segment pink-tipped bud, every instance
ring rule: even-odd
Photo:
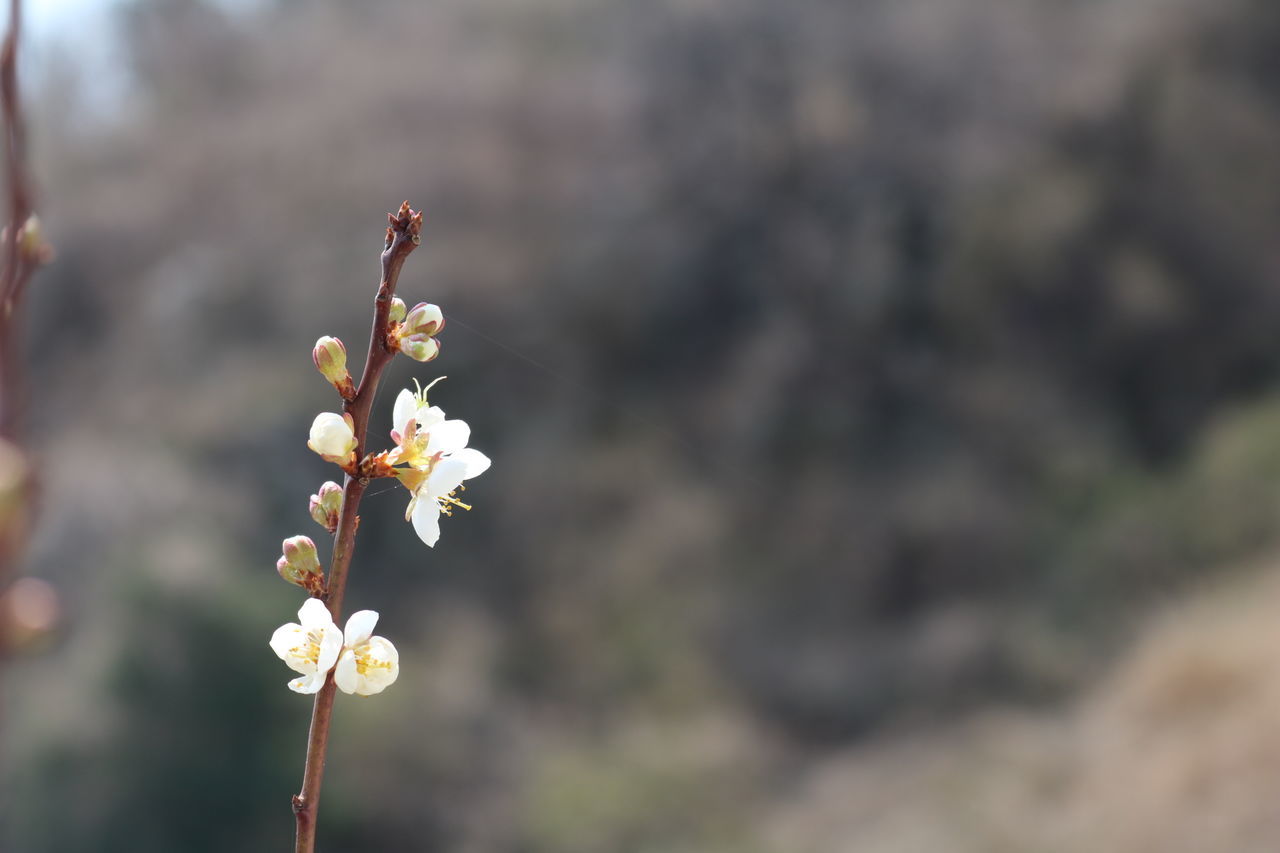
[[[412,336],[401,339],[399,346],[401,352],[419,362],[426,362],[432,360],[438,356],[440,351],[440,344],[436,338],[425,336]]]
[[[443,329],[445,321],[441,311],[436,305],[427,303],[418,303],[408,313],[404,320],[402,333],[404,337],[432,337],[436,335]]]
[[[285,540],[282,545],[282,555],[277,562],[277,571],[285,581],[315,593],[323,589],[323,576],[315,544],[309,537],[298,535]]]
[[[297,535],[284,540],[282,544],[283,558],[287,560],[290,564],[307,573],[318,572],[320,567],[317,550],[313,540],[303,535]]]
[[[327,481],[320,488],[317,494],[310,496],[309,509],[311,517],[329,532],[333,533],[337,528],[343,500],[343,492],[341,487],[333,481]]]
[[[345,348],[341,341],[334,337],[324,336],[318,339],[313,349],[313,361],[319,371],[339,392],[347,400],[354,392],[352,380],[347,369],[347,357]]]
[[[391,302],[388,318],[390,322],[397,323],[403,322],[406,316],[407,310],[406,303],[398,297],[394,297]]]

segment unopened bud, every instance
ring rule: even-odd
[[[347,360],[345,346],[335,337],[325,336],[318,339],[313,350],[313,361],[321,374],[337,389],[344,399],[349,399],[354,396],[354,387],[347,369]]]
[[[321,486],[318,492],[310,497],[309,509],[311,517],[320,525],[331,533],[336,530],[343,501],[343,490],[336,482],[328,481]]]
[[[394,297],[391,302],[389,313],[388,321],[397,323],[401,322],[405,319],[407,311],[406,303],[398,297]]]
[[[438,356],[440,351],[440,344],[436,338],[424,336],[402,337],[399,346],[401,352],[419,362],[426,362],[432,360]]]
[[[291,564],[303,571],[310,573],[319,571],[319,559],[315,544],[310,538],[302,535],[297,535],[283,541],[282,546],[283,557]]]
[[[443,329],[445,321],[442,312],[436,305],[427,303],[419,303],[410,310],[404,320],[402,334],[406,337],[424,336],[429,337],[435,336]]]
[[[430,361],[438,356],[441,347],[434,337],[442,330],[445,321],[442,313],[436,304],[418,303],[407,314],[402,324],[395,330],[392,340],[402,353],[420,362]]]
[[[357,444],[354,432],[354,422],[351,416],[347,414],[342,415],[326,412],[318,415],[313,422],[307,446],[326,460],[341,465],[346,465],[353,461],[354,451]]]
[[[0,439],[0,507],[6,506],[21,497],[23,488],[28,476],[28,464],[19,447],[10,441]]]
[[[31,214],[18,232],[18,248],[20,253],[28,262],[36,264],[46,263],[52,259],[53,251],[51,247],[45,243],[40,221],[35,214]]]
[[[19,533],[29,522],[29,506],[30,467],[26,458],[18,446],[7,440],[0,439],[0,545]]]
[[[285,581],[313,592],[321,590],[323,586],[323,577],[315,544],[309,537],[298,535],[285,540],[282,545],[282,555],[277,562],[277,571]]]

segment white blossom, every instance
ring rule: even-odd
[[[440,537],[439,520],[441,515],[450,515],[453,507],[470,508],[455,497],[464,480],[477,476],[490,467],[490,459],[479,451],[466,446],[470,437],[470,428],[463,420],[448,420],[441,408],[427,404],[426,393],[430,386],[416,393],[404,389],[398,396],[393,409],[394,438],[399,446],[388,455],[392,464],[406,464],[410,467],[396,474],[412,495],[405,516],[425,544],[433,547]]]
[[[367,696],[379,693],[396,681],[399,671],[399,660],[397,651],[391,642],[380,636],[371,636],[380,614],[370,610],[363,610],[355,613],[348,619],[344,634],[345,646],[337,662],[334,676],[336,685],[346,693]]]
[[[325,604],[317,598],[309,598],[298,611],[299,623],[287,623],[276,630],[269,643],[271,648],[290,668],[304,676],[288,682],[289,688],[295,692],[307,694],[318,692],[324,684],[328,672],[337,661],[343,645],[343,637]]]

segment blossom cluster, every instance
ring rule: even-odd
[[[465,488],[463,482],[488,470],[490,459],[469,446],[470,428],[463,420],[446,418],[442,409],[429,403],[426,394],[435,383],[401,391],[394,401],[391,450],[363,455],[363,435],[358,435],[352,405],[363,391],[355,388],[347,369],[345,346],[336,338],[325,336],[317,341],[312,354],[314,365],[344,400],[343,412],[321,412],[313,421],[306,445],[326,461],[338,465],[350,481],[394,476],[410,493],[405,517],[424,544],[434,548],[440,537],[440,519],[458,508],[471,509],[456,496]],[[391,641],[371,634],[378,619],[377,611],[362,610],[353,614],[340,632],[326,603],[325,575],[314,542],[303,535],[285,540],[276,568],[283,579],[306,590],[309,597],[298,613],[299,622],[282,625],[272,636],[269,647],[299,676],[287,684],[298,693],[317,693],[330,677],[343,692],[367,696],[379,693],[397,680],[400,656]],[[383,342],[387,352],[400,353],[421,362],[435,360],[441,349],[436,337],[445,324],[439,307],[422,302],[410,310],[400,299],[392,299]],[[329,480],[309,500],[309,515],[332,535],[343,523],[345,489]]]
[[[399,669],[398,651],[386,638],[371,635],[379,616],[375,611],[363,610],[352,614],[343,630],[339,631],[324,603],[316,598],[309,598],[298,611],[299,623],[287,623],[276,630],[269,643],[274,652],[293,670],[302,674],[287,684],[292,691],[307,694],[319,692],[332,668],[336,686],[347,694],[373,695],[381,692],[397,680]]]
[[[484,472],[492,464],[486,455],[468,446],[471,428],[462,419],[447,419],[442,408],[430,404],[427,399],[429,385],[416,391],[402,390],[395,401],[391,436],[396,446],[388,452],[369,457],[371,462],[385,466],[411,493],[405,516],[425,544],[433,548],[440,537],[439,518],[451,515],[453,507],[472,508],[455,497],[458,491],[465,490],[463,482]],[[311,429],[308,446],[323,458],[345,467],[353,466],[357,442],[351,417],[334,413],[317,414]],[[321,508],[326,488],[329,495],[337,494],[340,507],[340,490],[335,483],[326,483],[319,494],[312,497],[312,515],[326,527],[336,523],[337,510]],[[325,512],[323,522],[316,513]]]

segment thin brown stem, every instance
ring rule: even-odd
[[[405,201],[397,214],[390,215],[384,250],[381,256],[381,277],[377,294],[368,353],[359,386],[353,399],[344,403],[344,411],[352,417],[357,444],[355,457],[363,459],[370,413],[382,372],[395,355],[386,345],[386,333],[391,303],[403,262],[419,243],[421,217]],[[295,853],[314,853],[319,796],[322,781],[336,687],[331,673],[323,688],[317,693],[312,714],[302,789],[293,799],[296,827]],[[333,556],[327,580],[326,603],[335,621],[340,620],[345,589],[359,521],[358,508],[368,482],[367,478],[347,476],[344,487],[344,500],[334,539]]]

